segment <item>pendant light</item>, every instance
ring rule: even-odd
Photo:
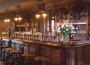
[[[17,6],[16,9],[17,7],[16,12],[16,17],[13,19],[16,21],[21,21],[22,19],[21,15],[20,14],[20,7],[22,6]]]
[[[38,4],[37,9],[38,7],[38,12],[35,16],[37,19],[41,17],[45,18],[47,15],[45,12],[45,0],[38,0],[39,3]]]
[[[13,19],[18,22],[19,26],[19,30],[18,30],[20,34],[21,30],[21,20],[23,19],[20,13],[22,13],[20,11],[20,7],[22,6],[17,6],[16,9],[17,7],[16,12],[16,17]]]
[[[10,22],[9,15],[9,10],[7,9],[5,13],[5,17],[4,22]]]

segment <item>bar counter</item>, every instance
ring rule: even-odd
[[[90,48],[90,42],[88,41],[83,42],[85,41],[71,41],[67,43],[69,44],[64,44],[61,42],[62,43],[47,42],[42,41],[30,40],[21,39],[15,38],[9,38],[3,37],[3,39],[11,39],[13,42],[13,40],[17,41],[21,41],[22,43],[23,45],[24,43],[24,53],[31,53],[35,55],[36,56],[45,56],[49,57],[51,61],[45,65],[90,65],[90,61],[89,63],[90,57],[90,53],[88,52]]]
[[[1,38],[14,40],[19,41],[26,43],[30,43],[31,45],[31,43],[36,44],[45,45],[55,47],[59,48],[57,47],[62,48],[62,47],[65,48],[71,47],[70,48],[74,47],[78,47],[83,46],[90,45],[90,42],[88,41],[80,41],[76,40],[72,41],[74,40],[67,42],[69,43],[63,44],[63,42],[50,42],[44,41],[34,40],[30,40],[17,38],[13,38],[1,37]]]

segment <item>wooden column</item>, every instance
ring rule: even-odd
[[[52,17],[51,10],[49,10],[49,32],[51,32],[51,22],[52,18],[51,20]]]
[[[71,5],[69,3],[68,8],[68,10],[69,12],[67,20],[68,20],[68,23],[71,23]]]
[[[86,12],[87,18],[87,24],[86,25],[87,29],[86,27],[87,31],[86,34],[86,36],[87,34],[86,39],[89,40],[90,30],[90,4],[87,4],[87,14]]]

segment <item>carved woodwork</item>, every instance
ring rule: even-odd
[[[71,10],[72,11],[72,15],[76,21],[76,19],[79,20],[80,20],[82,16],[81,15],[83,12],[85,15],[85,8],[86,10],[85,4],[77,4],[73,6]]]

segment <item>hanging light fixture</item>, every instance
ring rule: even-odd
[[[41,17],[46,18],[47,16],[48,15],[44,12],[42,12],[35,15],[35,16],[37,19]]]
[[[5,22],[10,22],[10,20],[8,16],[9,16],[9,12],[8,14],[9,10],[7,8],[5,15],[4,23]]]
[[[16,13],[16,17],[13,19],[16,21],[18,21],[19,25],[19,30],[18,30],[20,33],[21,29],[21,23],[20,23],[23,18],[22,17],[20,14],[20,7],[22,6],[17,6]]]
[[[37,19],[41,17],[43,18],[43,24],[44,24],[43,28],[43,32],[46,33],[46,28],[45,30],[46,26],[46,18],[47,14],[45,12],[45,0],[38,0],[39,2],[37,8],[38,8],[38,12],[35,16]]]
[[[16,21],[21,21],[22,19],[21,15],[20,14],[20,10],[19,10],[21,6],[17,6],[17,8],[16,13],[17,13],[15,18],[13,19]]]
[[[45,0],[38,0],[39,2],[39,3],[37,7],[39,12],[35,15],[36,18],[40,18],[42,16],[44,19],[47,15],[45,12]]]
[[[10,19],[5,19],[4,22],[10,22]]]
[[[13,19],[16,21],[21,21],[22,19],[23,18],[19,15],[15,15],[17,16]]]

